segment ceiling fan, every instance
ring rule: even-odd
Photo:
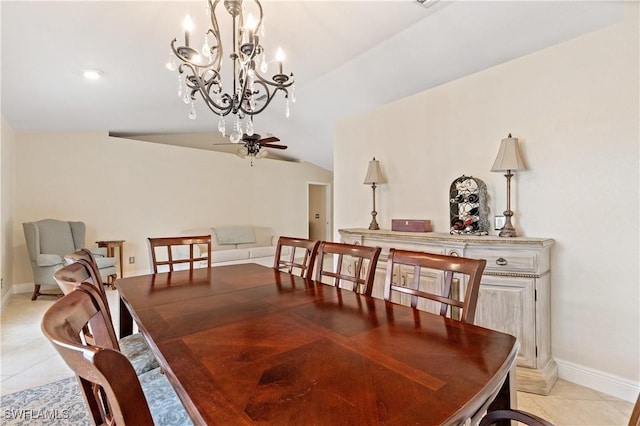
[[[253,158],[259,159],[268,156],[268,151],[264,148],[278,149],[282,150],[287,149],[287,146],[274,143],[280,141],[280,139],[274,136],[263,138],[258,134],[254,134],[250,135],[244,134],[239,143],[234,145],[243,145],[237,149],[236,155],[242,158],[251,157],[251,165],[253,165]]]

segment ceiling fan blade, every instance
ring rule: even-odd
[[[287,149],[287,146],[283,145],[276,144],[262,143],[260,145],[267,148],[280,149]]]
[[[280,139],[276,137],[272,136],[273,137],[268,137],[260,140],[258,141],[259,143],[264,145],[266,143],[276,142],[280,141]]]

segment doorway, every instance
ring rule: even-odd
[[[331,222],[331,197],[330,184],[326,183],[310,183],[308,185],[308,231],[309,239],[316,240],[333,241]]]

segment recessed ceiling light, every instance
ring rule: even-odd
[[[87,79],[91,80],[95,80],[100,79],[103,73],[101,70],[93,69],[88,69],[83,72],[84,77]]]

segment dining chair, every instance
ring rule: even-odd
[[[319,241],[281,236],[278,240],[274,260],[274,269],[285,270],[289,273],[293,273],[294,271],[299,271],[299,275],[304,278],[312,278],[317,249],[321,241]],[[300,256],[298,249],[302,249],[299,251],[304,251],[304,255]],[[289,253],[284,253],[287,248]]]
[[[159,367],[158,363],[144,336],[140,333],[135,333],[117,340],[112,316],[109,308],[108,301],[100,276],[96,274],[96,265],[92,263],[92,253],[84,248],[67,256],[71,259],[76,259],[74,263],[66,265],[54,274],[54,278],[65,295],[69,294],[83,282],[91,285],[95,288],[104,308],[104,315],[108,320],[107,325],[110,329],[109,336],[113,336],[113,340],[110,344],[113,349],[119,350],[130,360],[137,374],[142,374]],[[105,346],[110,342],[97,342]]]
[[[132,365],[124,355],[111,345],[103,346],[99,344],[89,345],[83,333],[89,326],[96,341],[108,342],[112,333],[107,314],[98,290],[92,284],[82,283],[72,291],[55,302],[44,314],[41,325],[42,331],[77,377],[87,407],[95,424],[139,425],[172,424],[188,425],[192,423],[170,383],[158,368],[138,377]]]
[[[521,410],[511,409],[504,409],[500,410],[489,411],[481,420],[477,426],[489,426],[495,424],[499,421],[504,420],[512,420],[530,426],[554,426],[553,424],[535,415]]]
[[[487,261],[483,259],[475,259],[422,252],[395,249],[391,248],[387,261],[387,266],[383,297],[389,302],[393,291],[411,296],[410,306],[416,309],[419,298],[432,300],[440,304],[439,314],[443,316],[452,316],[453,307],[461,310],[459,320],[472,324],[474,320],[481,278]],[[452,296],[452,285],[455,276],[466,275],[466,289],[463,302]],[[424,288],[425,284],[420,288],[421,282],[439,282],[439,276],[443,277],[441,294],[437,294]],[[421,274],[422,268],[429,270],[428,278]],[[464,280],[459,279],[457,283],[464,284]]]
[[[341,281],[347,281],[351,282],[351,290],[359,292],[367,295],[371,295],[373,289],[373,285],[377,263],[381,251],[381,247],[371,247],[352,244],[328,242],[321,242],[318,248],[316,276],[316,281],[322,281],[324,276],[330,278],[334,286],[341,287]],[[328,266],[330,262],[325,262],[325,255],[333,255],[338,257],[335,259],[335,268],[332,269]]]
[[[628,426],[640,426],[640,394],[639,394],[635,403],[631,416],[629,420]]]
[[[153,268],[153,273],[159,273],[159,266],[168,266],[169,273],[174,271],[175,265],[182,265],[189,264],[189,269],[194,269],[195,262],[207,262],[207,267],[211,268],[211,260],[210,256],[211,250],[211,235],[206,235],[202,236],[166,237],[147,238],[149,246],[151,261]],[[201,252],[200,245],[207,245],[206,253]],[[178,267],[178,269],[187,269],[183,268]]]

